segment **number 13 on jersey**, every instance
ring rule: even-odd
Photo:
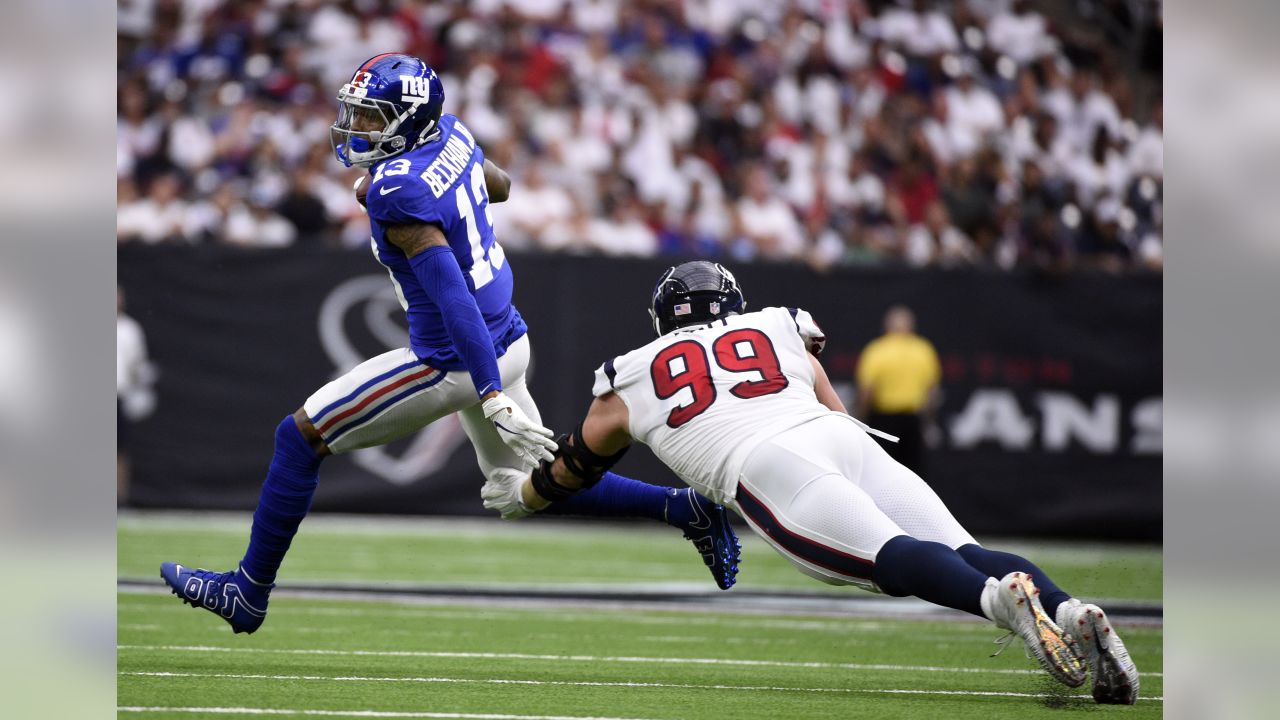
[[[505,260],[505,253],[495,239],[487,253],[483,245],[483,237],[478,224],[478,217],[486,224],[489,234],[493,236],[493,222],[483,170],[480,163],[474,163],[470,175],[470,194],[463,183],[457,187],[455,195],[459,216],[465,221],[473,264],[469,271],[477,290],[493,280],[496,272],[500,270]]]

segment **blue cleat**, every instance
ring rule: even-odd
[[[704,564],[709,568],[718,587],[725,591],[734,585],[739,566],[741,545],[729,521],[725,508],[695,493],[691,488],[681,489],[668,489],[664,517],[669,524],[682,530],[684,537],[691,541],[702,557]]]
[[[235,633],[254,633],[265,620],[269,592],[275,585],[266,586],[253,583],[241,570],[219,573],[201,569],[194,569],[171,562],[163,562],[159,574],[175,595],[191,606],[203,608],[220,616],[230,624]]]

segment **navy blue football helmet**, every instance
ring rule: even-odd
[[[653,292],[650,309],[654,329],[659,337],[686,325],[703,324],[729,315],[743,313],[747,304],[733,274],[718,263],[700,260],[687,262],[668,269],[660,278]]]
[[[340,90],[337,99],[341,102],[337,121],[331,126],[331,141],[337,158],[347,166],[369,167],[437,137],[444,98],[443,86],[435,72],[421,59],[402,53],[383,53],[367,60]]]

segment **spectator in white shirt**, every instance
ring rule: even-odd
[[[924,222],[910,227],[904,240],[903,255],[908,264],[915,267],[934,265],[950,267],[975,263],[978,259],[978,253],[972,241],[952,224],[945,207],[941,202],[935,202],[927,209]]]
[[[592,225],[590,240],[593,246],[602,254],[613,256],[653,257],[658,251],[658,242],[656,234],[644,223],[638,202],[630,198],[614,201],[614,208],[607,217],[596,220]]]
[[[617,24],[620,0],[574,0],[571,11],[574,25],[583,32],[594,33],[601,33],[613,31]]]
[[[842,4],[829,5],[834,15],[824,26],[824,43],[827,56],[838,66],[843,69],[848,69],[867,66],[871,59],[871,39],[859,24],[866,21],[867,10],[859,0],[851,0],[847,7]]]
[[[806,247],[799,223],[789,206],[773,193],[768,174],[763,167],[757,165],[748,169],[745,183],[747,192],[736,204],[739,233],[748,239],[762,258],[772,260],[796,259],[805,253]]]
[[[150,114],[147,104],[147,96],[141,85],[130,83],[121,88],[119,99],[119,116],[117,120],[117,137],[118,153],[128,158],[127,164],[130,170],[139,162],[152,158],[159,152],[163,127],[158,116]]]
[[[576,85],[584,94],[588,101],[601,102],[608,102],[621,95],[626,83],[624,76],[626,69],[621,59],[610,52],[608,36],[601,32],[589,34],[585,43],[568,64]]]
[[[546,22],[551,20],[560,14],[562,8],[565,4],[565,0],[504,0],[503,4],[512,9],[523,18],[530,20]]]
[[[250,194],[250,206],[239,205],[230,212],[224,227],[223,241],[228,244],[246,247],[273,248],[287,247],[295,241],[297,233],[295,227],[286,219],[272,210],[267,198],[261,190],[252,190]]]
[[[1018,177],[1025,162],[1034,162],[1044,175],[1057,181],[1065,180],[1075,159],[1076,155],[1060,132],[1056,117],[1047,112],[1041,111],[1032,115],[1019,117],[1013,124],[1006,145],[1006,168],[1013,177]]]
[[[154,180],[145,199],[123,203],[117,209],[117,234],[119,242],[138,240],[149,244],[184,240],[184,225],[188,209],[187,204],[179,198],[181,183],[177,175],[165,173]]]
[[[1135,176],[1146,176],[1163,179],[1163,106],[1161,101],[1154,109],[1152,123],[1141,130],[1137,138],[1129,148],[1127,160],[1131,171]]]
[[[971,155],[990,137],[1004,128],[1004,110],[995,95],[985,87],[975,82],[972,68],[967,63],[962,65],[954,85],[945,91],[949,134],[954,152],[960,157]]]
[[[845,174],[836,177],[828,185],[833,204],[838,208],[853,211],[864,217],[877,216],[883,212],[886,192],[883,181],[872,171],[870,162],[865,152],[853,154]]]
[[[1074,152],[1088,153],[1098,126],[1104,126],[1112,137],[1118,137],[1121,129],[1121,116],[1112,98],[1097,88],[1096,78],[1091,71],[1079,70],[1072,76],[1068,88],[1057,87],[1047,93],[1042,100],[1044,107],[1057,117],[1064,138]]]
[[[539,239],[539,248],[551,252],[565,252],[575,254],[585,254],[593,250],[593,235],[597,228],[583,198],[576,195],[570,195],[571,211],[568,217],[548,224]]]
[[[569,218],[573,209],[569,195],[561,186],[547,183],[541,158],[535,158],[528,164],[522,177],[515,181],[509,198],[506,202],[490,206],[496,225],[503,229],[501,244],[508,249],[521,249],[543,246],[545,234],[550,226],[560,224]]]
[[[945,165],[953,163],[958,154],[958,149],[968,141],[968,134],[958,141],[953,135],[955,127],[949,121],[946,93],[938,89],[932,96],[929,116],[921,123],[920,129],[936,164]],[[972,147],[967,150],[972,153]]]
[[[1021,65],[1028,64],[1054,49],[1053,42],[1048,33],[1047,24],[1043,16],[1032,10],[1027,0],[1014,0],[1009,9],[996,15],[989,24],[987,30],[987,39],[991,47],[1008,56]]]
[[[206,120],[199,115],[191,112],[177,102],[169,102],[162,108],[161,115],[168,124],[167,156],[177,166],[189,172],[194,172],[209,165],[215,157],[215,142],[213,134]]]
[[[959,49],[959,39],[952,21],[935,3],[924,0],[914,0],[910,9],[903,7],[893,7],[884,11],[879,19],[880,32],[884,39],[906,50],[909,54],[919,57],[935,56],[945,52],[953,52]]]
[[[848,74],[845,92],[853,95],[847,106],[847,125],[859,127],[869,118],[878,117],[888,95],[886,89],[874,72],[869,67],[859,67]]]
[[[1116,149],[1111,141],[1111,137],[1104,126],[1098,126],[1090,151],[1087,155],[1076,156],[1070,168],[1071,179],[1075,185],[1077,198],[1084,206],[1089,207],[1102,196],[1122,196],[1129,180],[1129,169],[1124,159]]]
[[[668,223],[679,223],[689,219],[693,233],[724,239],[731,232],[732,218],[725,201],[725,191],[718,174],[710,164],[687,149],[677,146],[675,150],[675,166],[677,173],[664,199]]]
[[[289,103],[284,112],[278,112],[265,115],[262,120],[265,133],[287,163],[294,164],[303,161],[314,146],[328,142],[331,119],[319,114],[315,106],[306,102],[307,93],[298,93],[299,97]]]
[[[232,211],[239,205],[239,185],[231,183],[226,183],[219,186],[208,199],[191,204],[184,220],[183,229],[184,235],[193,242],[216,241],[223,237],[225,224]],[[345,198],[350,202],[350,191]]]

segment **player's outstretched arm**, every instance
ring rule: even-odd
[[[405,253],[416,276],[426,292],[439,309],[452,345],[467,367],[483,406],[485,416],[493,422],[502,440],[520,457],[531,464],[551,459],[556,446],[550,430],[531,420],[518,405],[503,393],[496,355],[487,326],[442,230],[433,224],[416,223],[388,226],[386,239]]]
[[[483,172],[490,203],[501,203],[509,198],[511,182],[509,175],[492,161],[486,158],[483,165]]]
[[[813,368],[815,377],[814,390],[820,403],[834,411],[847,414],[847,410],[840,399],[821,364],[815,356],[809,354],[808,358]]]
[[[555,499],[546,497],[539,492],[538,486],[550,480],[561,490],[571,493],[593,485],[624,453],[633,442],[629,432],[629,411],[625,403],[614,393],[608,393],[593,401],[586,418],[575,432],[570,434],[558,450],[554,462],[546,464],[525,482],[522,491],[521,503],[529,510],[535,511],[543,509]],[[535,482],[534,477],[540,472],[544,473],[543,483]]]
[[[594,400],[582,425],[582,441],[594,452],[600,455],[614,455],[629,447],[632,441],[629,431],[629,410],[627,406],[616,393],[610,392]]]

